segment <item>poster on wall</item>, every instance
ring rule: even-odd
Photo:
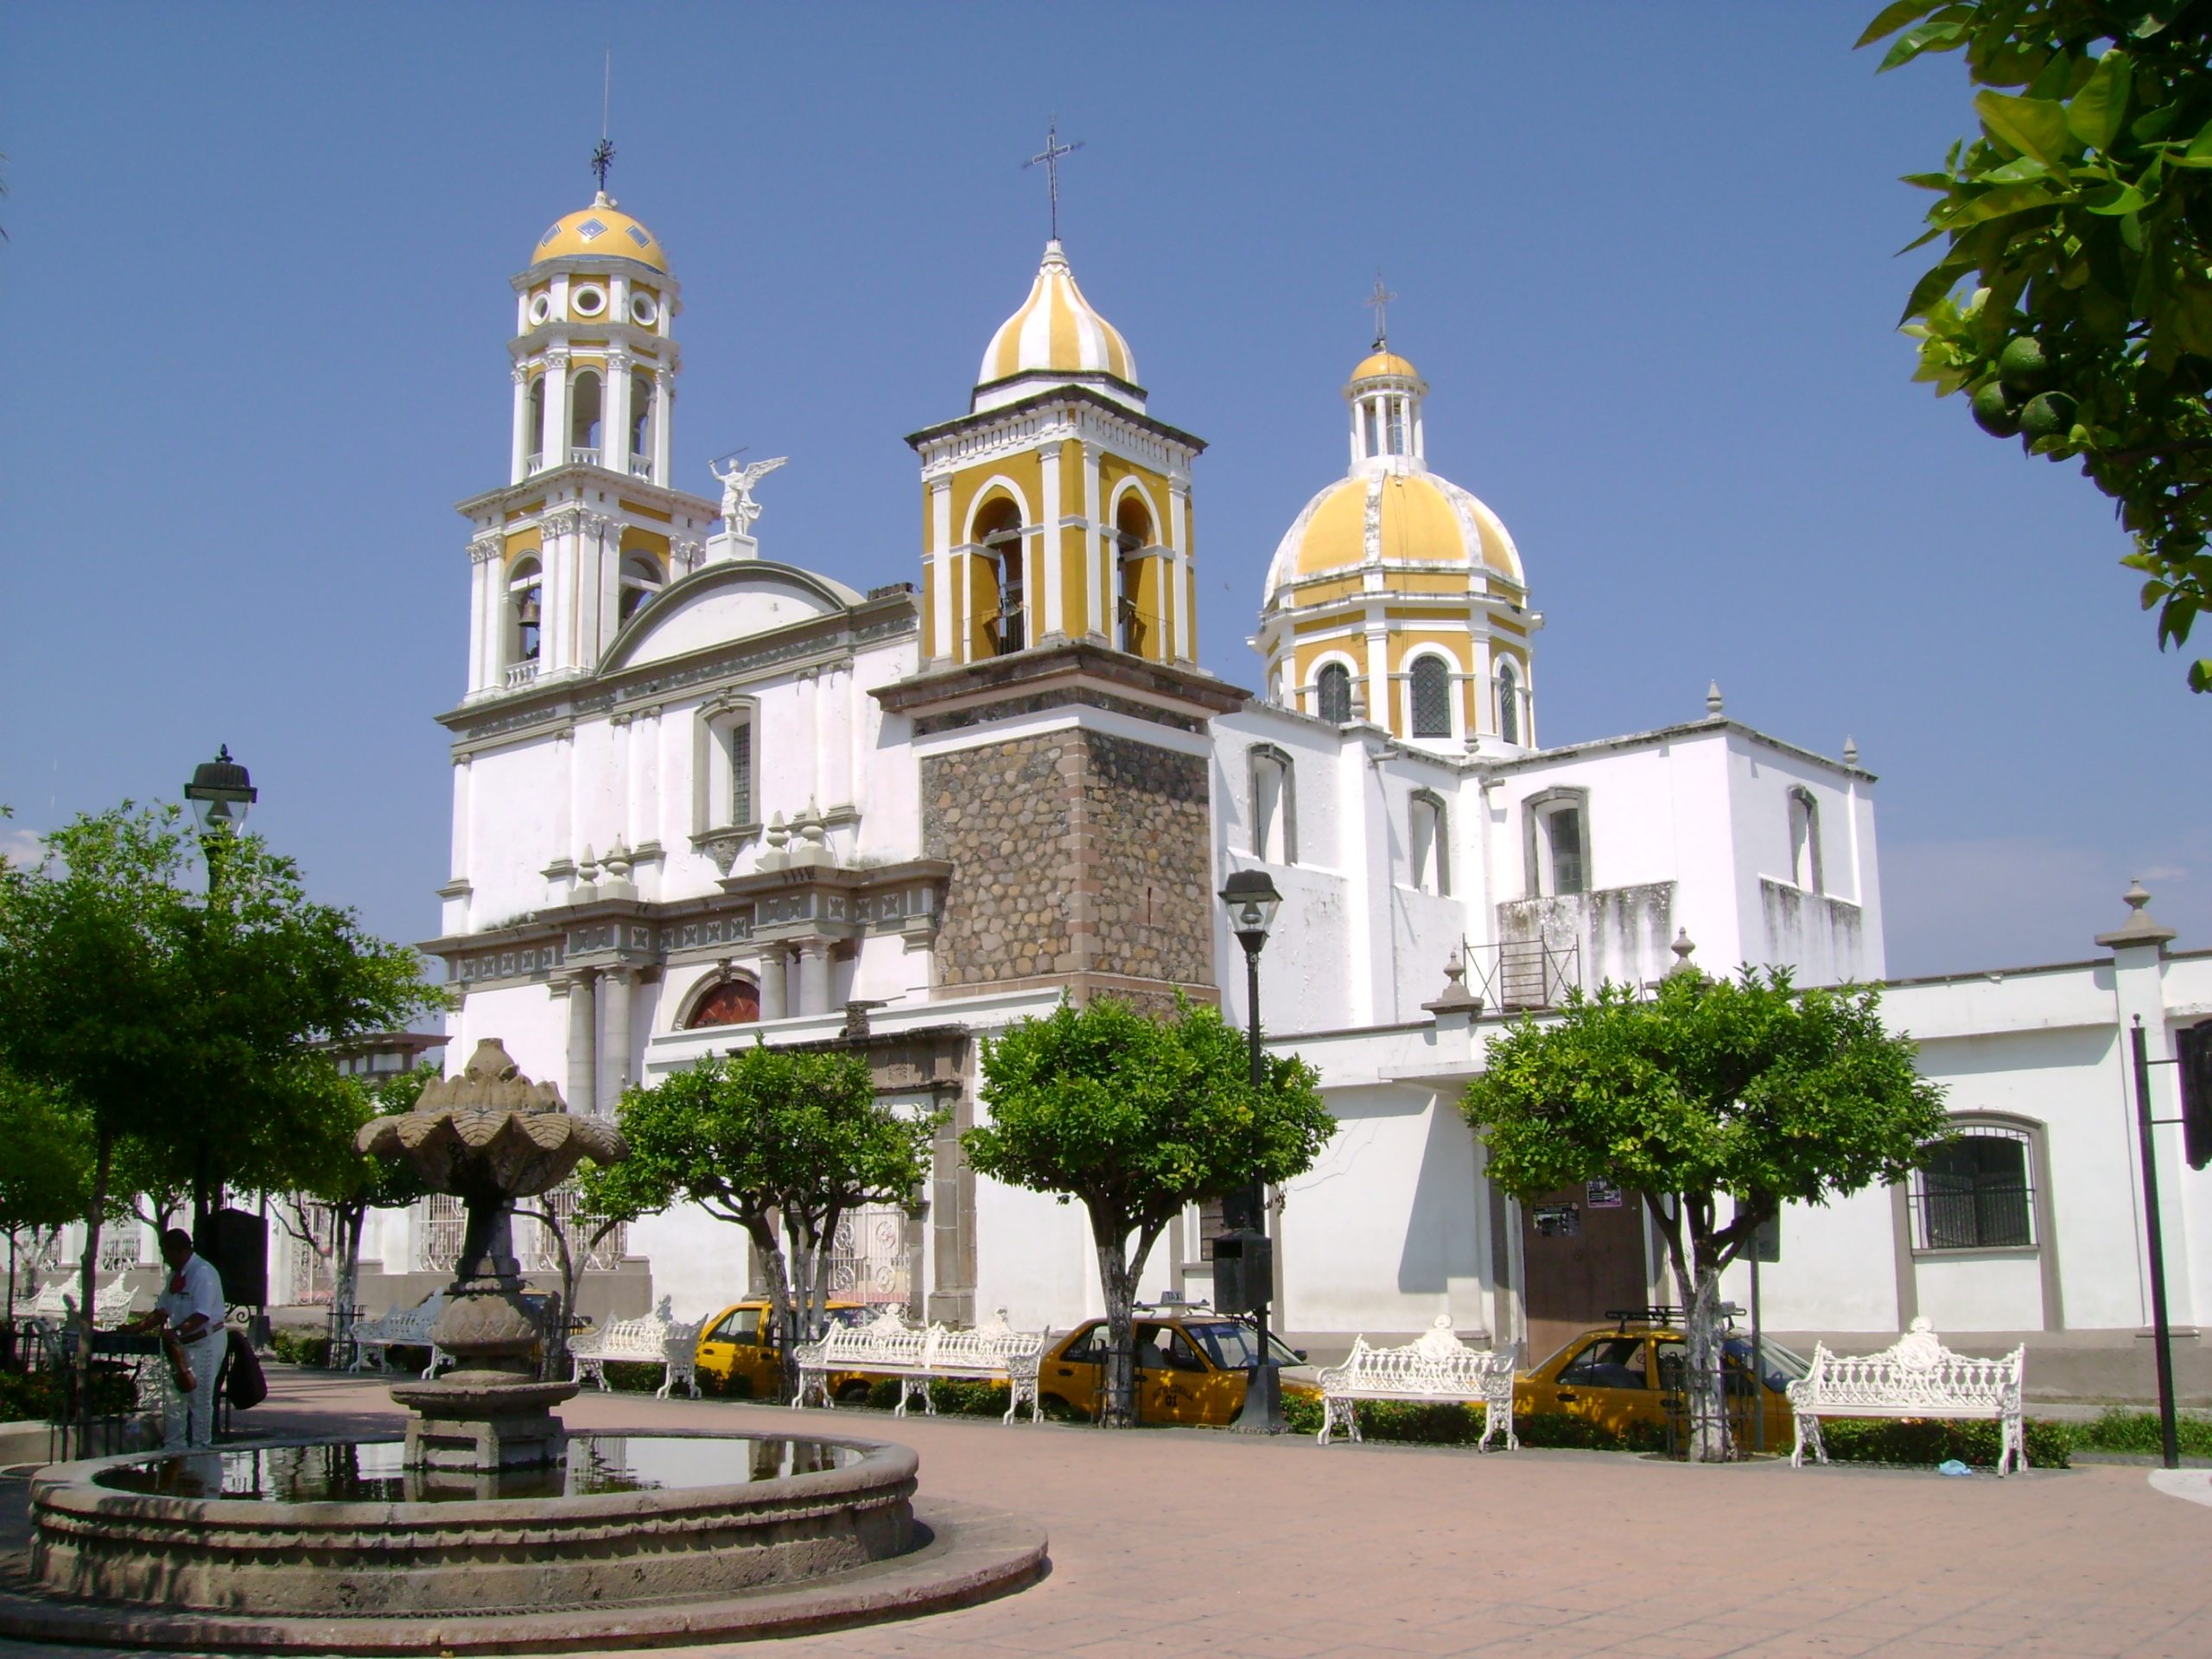
[[[1532,1213],[1535,1230],[1540,1236],[1549,1237],[1573,1236],[1580,1234],[1579,1207],[1572,1203],[1536,1205]]]
[[[1624,1207],[1624,1198],[1623,1189],[1618,1185],[1605,1179],[1594,1179],[1586,1183],[1586,1203],[1592,1209],[1617,1209]]]

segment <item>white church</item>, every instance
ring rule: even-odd
[[[1713,692],[1703,715],[1596,741],[1545,747],[1536,657],[1541,578],[1484,501],[1433,470],[1420,372],[1380,339],[1332,399],[1320,364],[1309,417],[1345,422],[1347,459],[1285,529],[1257,601],[1256,658],[1201,667],[1195,616],[1201,441],[1153,412],[1130,346],[1084,296],[1057,240],[984,351],[965,409],[914,435],[925,534],[918,553],[886,548],[866,592],[808,569],[803,527],[753,534],[767,463],[723,475],[721,499],[685,493],[670,474],[681,291],[660,242],[606,194],[550,226],[516,277],[508,480],[460,505],[470,524],[467,676],[446,726],[454,769],[451,865],[436,954],[462,998],[448,1026],[452,1065],[490,1036],[581,1112],[611,1112],[621,1092],[739,1043],[842,1045],[867,1055],[886,1097],[951,1114],[917,1205],[857,1217],[839,1251],[839,1293],[956,1322],[1004,1307],[1018,1325],[1064,1327],[1101,1307],[1081,1212],[976,1176],[956,1138],[976,1120],[979,1040],[1071,995],[1163,1006],[1179,988],[1244,1018],[1243,957],[1216,894],[1232,871],[1262,868],[1284,897],[1260,970],[1270,1042],[1316,1065],[1340,1130],[1314,1171],[1270,1196],[1281,1329],[1317,1352],[1420,1331],[1441,1313],[1471,1339],[1523,1343],[1532,1361],[1611,1307],[1675,1299],[1635,1198],[1596,1183],[1524,1206],[1495,1191],[1454,1103],[1505,1020],[1601,982],[1650,982],[1675,964],[1787,963],[1808,984],[1885,976],[1872,773],[1734,720]],[[2177,952],[2139,901],[2128,921],[2071,963],[1891,985],[1885,1014],[1916,1039],[1966,1136],[1910,1183],[1787,1214],[1762,1287],[1767,1328],[1878,1348],[1918,1313],[1970,1351],[2030,1341],[2039,1392],[2142,1391],[2149,1376],[2139,1150],[2125,1030],[2139,1017],[2156,1060],[2212,1013],[2212,952]],[[664,1295],[693,1318],[747,1290],[739,1231],[683,1211],[634,1225],[595,1256],[584,1306],[628,1313]],[[2212,1396],[2212,1190],[2167,1126],[2157,1147],[2184,1393]],[[425,1205],[372,1227],[363,1300],[372,1312],[429,1289],[454,1219]],[[1207,1224],[1193,1211],[1154,1254],[1148,1292],[1205,1294]],[[2173,1066],[2153,1068],[2158,1117],[2177,1118]]]

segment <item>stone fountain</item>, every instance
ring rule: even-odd
[[[512,1249],[513,1203],[558,1185],[583,1157],[613,1163],[628,1149],[611,1123],[568,1114],[556,1089],[523,1077],[499,1042],[484,1040],[459,1077],[430,1083],[410,1113],[372,1122],[358,1138],[363,1152],[407,1160],[433,1188],[462,1198],[467,1223],[454,1279],[432,1336],[461,1365],[436,1381],[391,1389],[409,1415],[404,1438],[274,1440],[181,1455],[134,1454],[48,1467],[32,1483],[29,1559],[0,1562],[0,1637],[227,1652],[489,1654],[659,1644],[794,1633],[969,1604],[1033,1583],[1046,1562],[1044,1534],[1019,1516],[943,1501],[916,1512],[918,1455],[908,1447],[855,1438],[787,1433],[787,1412],[749,1424],[708,1407],[698,1427],[568,1433],[551,1408],[576,1394],[572,1382],[538,1381],[531,1357],[543,1339]]]
[[[410,1468],[486,1473],[555,1464],[561,1458],[562,1428],[550,1408],[575,1395],[573,1382],[537,1380],[531,1359],[545,1338],[528,1301],[512,1243],[513,1205],[557,1186],[585,1156],[607,1165],[629,1156],[620,1133],[604,1120],[570,1115],[554,1084],[529,1081],[495,1038],[482,1039],[461,1075],[429,1083],[410,1113],[376,1119],[360,1129],[357,1143],[363,1154],[408,1163],[430,1189],[461,1198],[467,1223],[455,1276],[432,1333],[434,1342],[457,1359],[458,1368],[434,1381],[393,1387],[393,1400],[410,1409],[404,1460]]]

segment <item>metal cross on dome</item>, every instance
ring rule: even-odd
[[[1058,200],[1057,167],[1059,159],[1084,147],[1084,140],[1061,145],[1057,139],[1057,118],[1055,114],[1048,124],[1047,143],[1045,149],[1023,163],[1024,169],[1041,163],[1046,168],[1051,208],[1051,238],[1058,241],[1057,219]]]
[[[1382,273],[1379,270],[1374,289],[1363,303],[1375,310],[1376,321],[1373,349],[1379,352],[1387,347],[1387,306],[1399,296],[1387,289]]]
[[[590,164],[591,168],[597,176],[600,194],[604,194],[607,174],[616,153],[609,139],[603,137],[593,151]]]

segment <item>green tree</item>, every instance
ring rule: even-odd
[[[1679,971],[1649,995],[1609,983],[1592,998],[1575,990],[1555,1018],[1522,1017],[1494,1041],[1464,1097],[1463,1114],[1490,1150],[1489,1174],[1503,1191],[1525,1200],[1560,1186],[1603,1178],[1639,1192],[1666,1249],[1686,1316],[1692,1379],[1694,1454],[1703,1460],[1726,1456],[1720,1359],[1719,1275],[1787,1200],[1811,1204],[1903,1178],[1946,1128],[1942,1090],[1916,1074],[1913,1042],[1884,1030],[1875,988],[1794,988],[1788,970],[1745,969],[1735,981]]]
[[[2198,613],[2212,606],[2212,4],[2204,0],[1899,0],[1876,16],[1860,46],[1897,36],[1880,65],[1886,71],[1930,52],[1963,52],[1981,134],[1953,147],[1942,170],[1906,177],[1937,195],[1918,245],[1941,239],[1944,253],[1916,283],[1904,309],[1905,331],[1921,340],[1917,375],[1942,395],[1966,391],[1981,427],[2055,461],[2077,458],[2136,541],[2125,563],[2145,574],[2141,606],[2157,609],[2159,647],[2185,645]],[[2212,691],[2212,658],[2196,659],[2187,671],[2193,690]]]
[[[1213,1009],[1180,1002],[1175,1020],[1152,1020],[1118,1000],[1101,996],[1079,1010],[1065,1001],[1050,1015],[1020,1020],[982,1047],[982,1094],[992,1120],[962,1137],[968,1160],[985,1176],[1084,1205],[1101,1278],[1110,1342],[1103,1421],[1118,1427],[1134,1422],[1133,1308],[1136,1285],[1161,1230],[1185,1207],[1254,1180],[1277,1185],[1308,1170],[1335,1129],[1310,1067],[1294,1057],[1268,1058],[1262,1088],[1252,1088],[1247,1041]]]
[[[128,804],[79,819],[44,837],[44,856],[35,868],[0,867],[0,1060],[22,1079],[69,1102],[84,1114],[93,1147],[79,1317],[90,1321],[99,1239],[120,1148],[129,1147],[147,1179],[192,1185],[204,1206],[223,1184],[270,1192],[301,1185],[302,1162],[327,1155],[339,1080],[321,1043],[399,1024],[445,999],[421,979],[414,953],[362,933],[352,914],[308,900],[296,867],[247,836],[222,843],[222,879],[208,894],[190,888],[192,858],[175,809],[137,810]]]
[[[783,1334],[787,1384],[791,1380],[793,1340],[820,1331],[826,1319],[825,1253],[842,1216],[866,1203],[912,1204],[928,1170],[928,1149],[943,1115],[906,1116],[876,1098],[866,1058],[849,1051],[772,1048],[759,1039],[751,1048],[707,1058],[652,1086],[626,1090],[616,1115],[632,1155],[620,1165],[586,1167],[580,1184],[583,1205],[595,1217],[627,1222],[686,1200],[743,1229],[766,1267],[776,1326]]]
[[[7,1300],[0,1307],[11,1306],[16,1294],[18,1248],[23,1236],[35,1238],[86,1214],[92,1166],[92,1144],[84,1116],[54,1096],[0,1068],[0,1229],[8,1241]]]
[[[367,1215],[372,1210],[404,1208],[429,1192],[411,1165],[402,1159],[388,1161],[360,1154],[354,1143],[359,1127],[378,1116],[403,1116],[413,1109],[425,1084],[442,1075],[436,1065],[424,1065],[370,1084],[358,1077],[341,1077],[334,1114],[315,1142],[321,1166],[300,1160],[301,1185],[273,1196],[281,1224],[296,1240],[331,1262],[334,1305],[345,1322],[333,1332],[342,1342],[355,1307],[361,1242]],[[328,1241],[319,1237],[308,1211],[310,1202],[326,1206],[331,1214]]]

